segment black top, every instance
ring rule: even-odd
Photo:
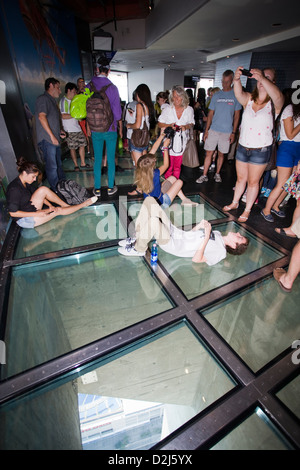
[[[35,183],[29,184],[25,183],[25,188],[18,176],[9,184],[7,188],[6,195],[7,205],[8,211],[13,213],[18,211],[31,212],[35,212],[37,211],[36,207],[32,204],[30,200],[32,195],[36,190]]]

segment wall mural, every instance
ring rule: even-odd
[[[81,73],[81,67],[74,18],[73,14],[69,12],[56,0],[12,0],[3,3],[4,15],[5,19],[4,23],[7,39],[15,65],[17,75],[27,116],[30,118],[34,112],[36,97],[44,91],[44,82],[47,77],[53,76],[60,80],[62,90],[68,81],[76,82]]]

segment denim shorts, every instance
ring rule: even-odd
[[[236,160],[246,163],[248,163],[260,165],[264,165],[268,163],[271,157],[272,151],[272,145],[265,147],[254,149],[249,149],[245,147],[244,147],[240,144],[239,143],[237,148],[236,155]]]
[[[164,195],[163,193],[163,198],[162,207],[164,207],[165,208],[170,206],[172,202],[168,194],[166,192]]]
[[[131,140],[130,139],[129,146],[129,150],[132,151],[136,151],[140,153],[141,153],[146,150],[147,152],[148,148],[148,145],[144,147],[140,148],[134,146]]]
[[[34,228],[35,222],[34,217],[24,217],[16,221],[16,222],[20,227],[25,228]]]
[[[282,141],[278,147],[277,154],[277,166],[288,168],[292,168],[297,165],[299,160],[300,160],[300,142],[290,141]]]

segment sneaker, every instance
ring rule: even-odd
[[[222,182],[222,180],[220,174],[217,174],[217,172],[214,176],[215,183],[216,182]]]
[[[246,203],[247,191],[248,190],[246,190],[243,195],[241,201],[242,199],[242,202]]]
[[[110,196],[114,194],[118,191],[118,187],[116,186],[112,187],[114,188],[108,188],[107,192],[108,196]]]
[[[146,252],[139,252],[133,247],[135,246],[131,244],[124,247],[123,246],[118,248],[118,252],[123,255],[126,256],[144,256]]]
[[[208,181],[208,177],[205,175],[203,175],[197,179],[196,182],[197,183],[202,184],[200,183],[206,182]]]
[[[286,215],[285,212],[280,210],[278,211],[272,208],[271,211],[272,213],[281,218],[285,218]]]
[[[101,195],[101,189],[95,189],[94,187],[93,192],[93,194],[98,197],[102,196]]]
[[[136,239],[136,238],[129,237],[123,240],[120,240],[118,243],[118,245],[122,247],[126,247],[127,245],[131,245],[135,243]]]
[[[263,210],[260,212],[264,219],[269,222],[274,222],[274,219],[272,215],[271,214],[265,215],[263,211]]]
[[[212,171],[215,167],[215,163],[213,161],[211,165],[210,164],[210,168]]]
[[[200,170],[204,170],[204,165],[203,165],[199,167]]]

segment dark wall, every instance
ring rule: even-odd
[[[279,88],[282,90],[286,88],[290,88],[293,82],[300,79],[300,52],[254,52],[252,55],[251,64],[251,68],[255,68],[262,69],[268,67],[275,68],[277,77],[276,78],[276,82]],[[248,83],[252,81],[249,79]]]
[[[6,93],[6,103],[0,105],[9,135],[16,157],[24,155],[30,160],[34,161],[37,159],[32,140],[32,137],[25,111],[14,66],[7,43],[1,21],[0,24],[0,41],[1,45],[0,52],[1,74],[0,79],[5,83]]]

